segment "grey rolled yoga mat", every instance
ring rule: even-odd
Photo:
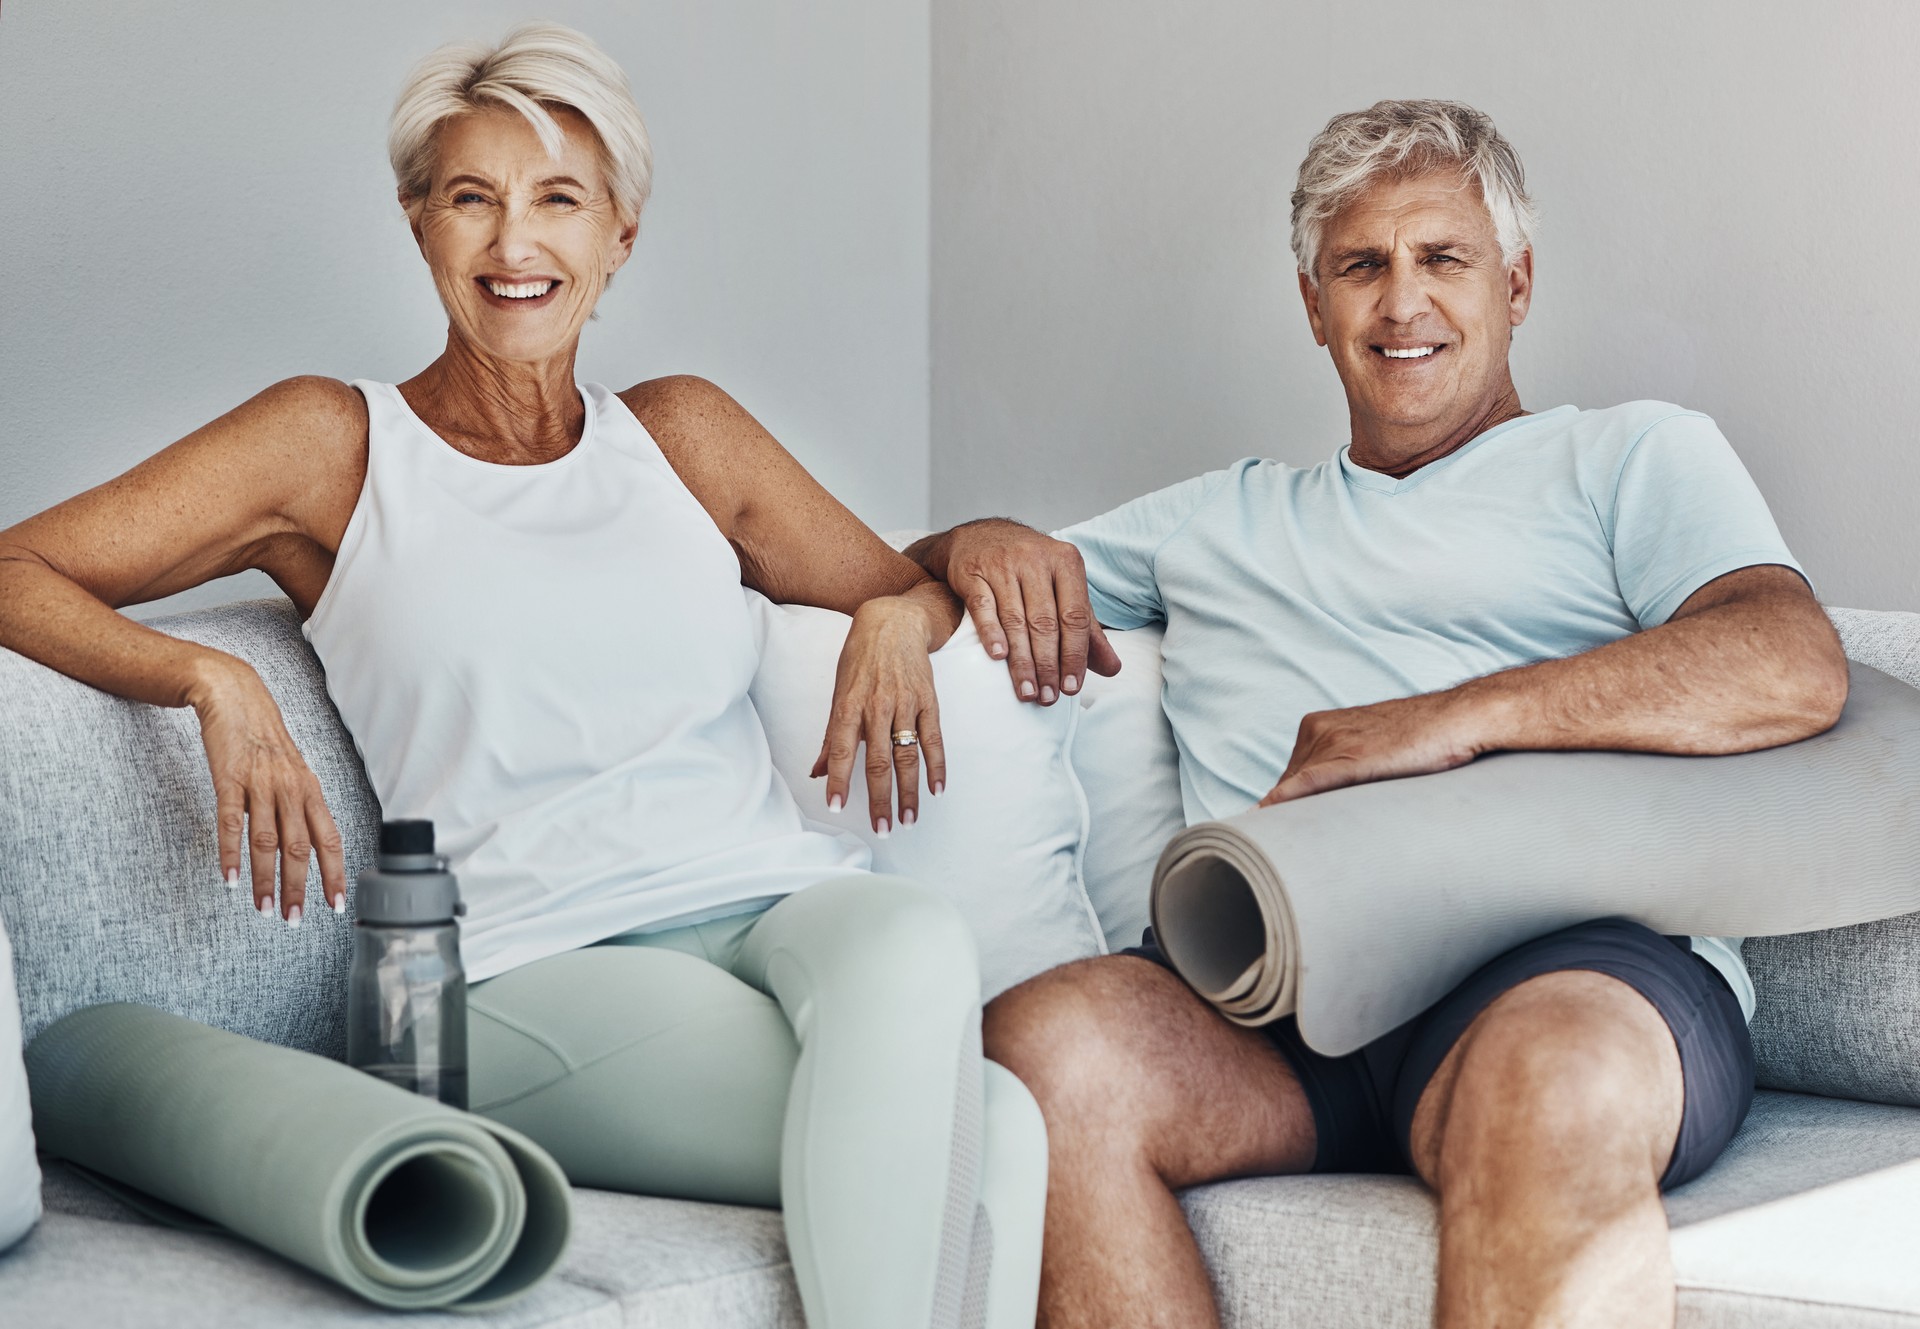
[[[1750,936],[1795,933],[1860,923],[1920,910],[1920,691],[1857,663],[1840,723],[1823,735],[1763,751],[1711,758],[1592,752],[1497,754],[1447,772],[1337,790],[1187,829],[1168,843],[1155,872],[1151,911],[1157,939],[1176,971],[1232,1020],[1255,1027],[1292,1013],[1307,1044],[1329,1056],[1351,1052],[1425,1010],[1487,961],[1518,944],[1579,921],[1621,915],[1670,934]]]
[[[111,1181],[226,1228],[389,1308],[489,1307],[526,1292],[552,1270],[567,1245],[571,1219],[569,1185],[557,1164],[540,1147],[506,1127],[405,1092],[333,1061],[214,1029],[146,1006],[116,1002],[75,1011],[42,1031],[25,1052],[36,1137],[42,1149]]]

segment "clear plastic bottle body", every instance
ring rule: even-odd
[[[468,1106],[466,982],[458,951],[458,927],[451,923],[396,925],[363,922],[355,924],[348,1006],[348,1064],[404,1089],[464,1109]]]

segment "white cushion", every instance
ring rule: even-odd
[[[1154,867],[1168,840],[1184,827],[1177,748],[1162,707],[1161,627],[1155,626],[1106,634],[1123,662],[1118,676],[1090,675],[1079,697],[1083,712],[1071,756],[1090,809],[1090,836],[1084,864],[1085,885],[1111,951],[1138,944],[1148,921],[1148,900]]]
[[[838,658],[851,618],[819,608],[776,605],[748,591],[763,633],[761,663],[750,693],[768,735],[774,764],[810,821],[858,836],[873,849],[874,870],[917,880],[946,894],[972,926],[980,947],[983,1000],[1054,965],[1104,952],[1101,930],[1081,880],[1081,859],[1087,833],[1087,808],[1069,758],[1079,717],[1078,707],[1023,705],[1011,694],[1004,665],[987,656],[969,622],[932,658],[948,767],[947,790],[937,799],[922,795],[919,821],[879,838],[869,824],[863,762],[856,761],[846,809],[830,814],[825,805],[825,780],[810,777],[829,717]]]
[[[35,1153],[28,1088],[23,1056],[20,1010],[15,987],[12,951],[4,926],[0,923],[0,1251],[10,1247],[32,1228],[41,1214],[41,1177]]]

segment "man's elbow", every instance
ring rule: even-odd
[[[1782,718],[1794,731],[1794,738],[1810,737],[1828,730],[1840,719],[1849,694],[1848,662],[1838,637],[1829,626],[1822,641],[1810,644],[1810,648],[1788,668],[1783,669],[1780,690]]]

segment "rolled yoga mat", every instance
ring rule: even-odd
[[[115,1002],[73,1012],[42,1031],[25,1052],[36,1137],[41,1148],[107,1180],[212,1222],[333,1280],[370,1301],[392,1308],[495,1306],[529,1290],[557,1265],[571,1232],[570,1190],[558,1165],[540,1147],[506,1127],[397,1089],[339,1063],[211,1028],[143,1005]]]
[[[1828,733],[1778,748],[1714,758],[1594,752],[1500,753],[1446,772],[1341,789],[1191,827],[1169,842],[1156,868],[1150,908],[1156,937],[1174,969],[1232,1020],[1256,1027],[1292,1013],[1307,1044],[1328,1056],[1349,1053],[1427,1009],[1488,960],[1528,940],[1583,920],[1628,917],[1668,934],[1748,936],[1793,933],[1861,923],[1920,910],[1920,691],[1856,663],[1844,716]]]

